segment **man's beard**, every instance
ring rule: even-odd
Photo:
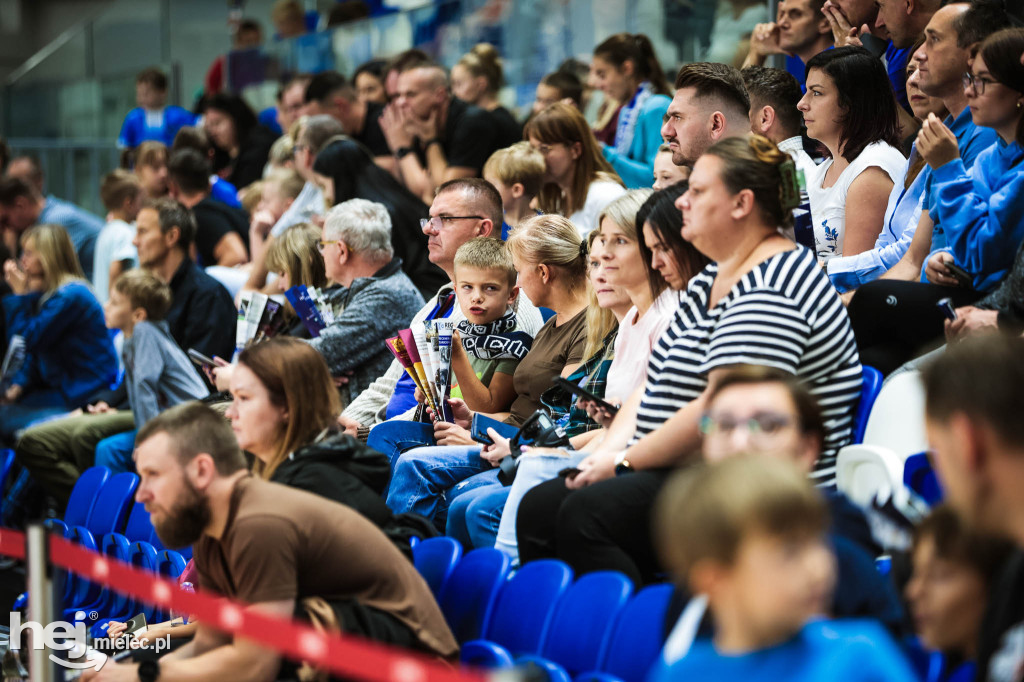
[[[211,513],[209,500],[196,489],[187,478],[183,476],[184,490],[162,522],[154,525],[158,537],[163,545],[169,548],[180,548],[192,545],[200,538],[210,521]]]

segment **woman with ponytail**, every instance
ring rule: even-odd
[[[794,163],[764,136],[733,137],[715,144],[696,162],[686,191],[676,204],[683,214],[682,237],[712,261],[683,290],[675,316],[652,350],[644,383],[623,403],[602,439],[579,464],[576,476],[542,483],[524,495],[515,524],[520,561],[556,556],[570,564],[578,574],[601,570],[620,570],[638,584],[654,580],[660,571],[649,538],[651,504],[674,467],[690,465],[699,457],[701,442],[700,426],[709,390],[727,370],[738,365],[762,365],[781,369],[802,379],[824,409],[825,431],[824,451],[810,477],[824,486],[834,484],[836,451],[851,440],[853,409],[859,397],[862,379],[855,341],[843,305],[809,249],[798,248],[778,231],[790,223],[799,195]],[[757,437],[780,433],[779,429],[758,431]],[[735,426],[752,438],[746,421]]]
[[[602,144],[602,152],[629,189],[648,186],[653,173],[654,159],[662,142],[661,132],[662,120],[671,100],[671,92],[650,40],[645,34],[618,33],[608,38],[595,48],[591,67],[597,86],[609,99],[623,103],[618,116],[613,144]]]
[[[451,87],[453,95],[490,113],[496,127],[496,138],[497,148],[505,148],[522,140],[522,127],[510,111],[501,105],[498,98],[499,91],[505,84],[502,59],[494,46],[488,43],[479,43],[461,58],[451,70]]]

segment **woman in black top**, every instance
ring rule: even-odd
[[[215,148],[214,171],[237,188],[241,189],[262,177],[275,137],[271,131],[258,123],[256,114],[240,96],[226,93],[218,93],[206,100],[204,107],[204,128]]]

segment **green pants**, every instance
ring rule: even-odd
[[[73,487],[82,471],[93,465],[96,444],[103,438],[134,429],[133,414],[129,411],[117,411],[95,415],[88,414],[51,421],[28,429],[24,432],[15,449],[16,461],[29,470],[30,474],[63,509],[67,504]]]

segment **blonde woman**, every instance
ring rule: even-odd
[[[29,228],[20,239],[22,253],[19,263],[9,259],[4,265],[4,276],[13,293],[2,300],[7,338],[22,337],[25,345],[25,361],[21,368],[6,380],[0,412],[0,435],[7,445],[12,445],[15,433],[40,420],[84,406],[93,395],[109,386],[117,377],[118,360],[105,325],[103,310],[84,277],[69,236],[62,226],[44,224]]]

